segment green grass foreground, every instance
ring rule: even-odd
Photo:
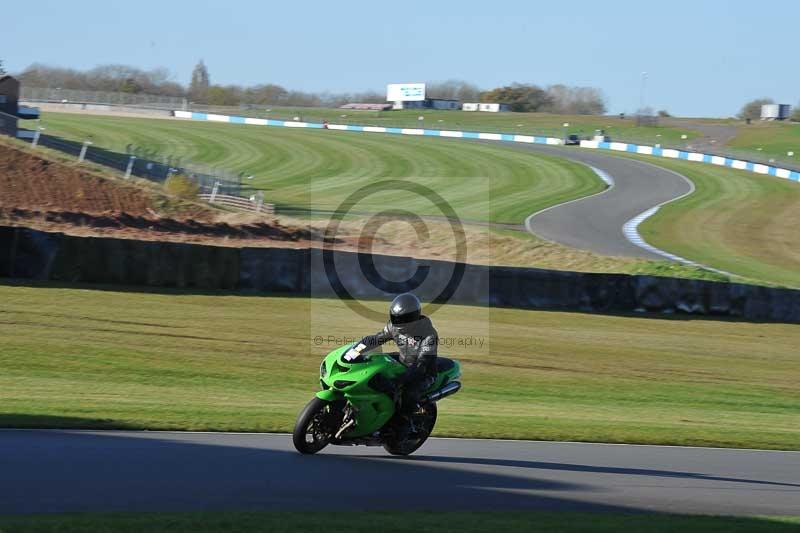
[[[8,517],[0,518],[0,533],[33,532],[59,532],[70,531],[91,533],[112,531],[129,532],[266,531],[274,533],[305,531],[347,532],[351,533],[402,532],[436,533],[454,531],[465,533],[499,531],[615,533],[621,531],[646,531],[652,533],[682,532],[727,533],[796,532],[800,530],[800,517],[746,517],[596,513],[509,511],[505,512],[363,512],[356,513],[334,512],[247,512],[75,514]]]
[[[291,431],[298,412],[317,390],[319,364],[324,354],[339,345],[379,329],[383,325],[358,316],[340,301],[178,292],[144,293],[65,288],[0,285],[0,427],[133,428],[241,431]],[[464,391],[441,402],[436,435],[788,449],[800,449],[800,355],[800,326],[675,318],[651,318],[479,308],[453,305],[439,309],[432,317],[445,345],[439,351],[462,361]],[[370,302],[369,306],[385,312],[386,302]]]

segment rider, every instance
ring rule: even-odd
[[[435,381],[438,335],[429,318],[421,314],[421,302],[413,293],[404,293],[397,296],[392,302],[389,310],[390,320],[380,332],[365,337],[345,355],[345,359],[354,359],[391,340],[395,341],[399,350],[398,354],[392,354],[408,369],[392,384],[401,387],[402,395],[400,410],[404,412],[412,411],[421,397]]]

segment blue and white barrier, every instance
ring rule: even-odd
[[[562,139],[550,137],[497,133],[491,133],[415,128],[409,128],[330,124],[255,118],[210,114],[184,111],[174,111],[175,117],[187,119],[242,124],[296,128],[326,129],[345,131],[440,137],[490,140],[537,144],[561,145]]]
[[[708,154],[650,146],[616,142],[588,141],[581,141],[580,146],[584,148],[609,150],[691,161],[749,171],[759,174],[774,176],[795,181],[800,181],[800,172],[743,160]]]
[[[536,144],[559,145],[563,144],[562,139],[553,137],[498,133],[492,133],[416,128],[409,128],[331,124],[242,117],[182,111],[174,111],[175,117],[184,119],[241,124],[295,128],[327,129],[345,131],[456,138],[489,140]],[[713,155],[658,147],[617,142],[581,141],[581,148],[600,149],[632,153],[675,159],[679,159],[727,167],[796,181],[800,181],[800,172],[748,161]]]

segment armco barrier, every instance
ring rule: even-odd
[[[134,286],[189,288],[199,290],[234,290],[254,294],[286,294],[317,297],[334,297],[335,293],[322,265],[322,251],[317,249],[233,248],[186,244],[69,236],[22,228],[0,227],[0,276],[66,282],[106,283]],[[454,303],[510,308],[617,313],[639,312],[732,317],[761,321],[800,322],[800,291],[706,281],[617,274],[594,274],[521,268],[460,265],[464,268],[462,280],[450,301]],[[425,300],[433,299],[436,285],[450,277],[459,264],[445,261],[431,261],[402,257],[372,255],[373,260],[383,272],[392,271],[392,279],[410,279],[420,264],[428,267],[428,278],[435,283],[423,283],[416,291]],[[388,299],[390,292],[368,281],[358,264],[363,254],[348,252],[333,252],[342,282],[356,299]]]
[[[455,138],[491,140],[535,144],[560,145],[564,142],[560,138],[500,133],[489,133],[462,131],[350,125],[330,124],[255,118],[181,111],[174,111],[174,117],[186,119],[227,123],[299,128],[324,129],[347,131]],[[585,148],[610,150],[692,161],[734,168],[796,181],[800,181],[800,172],[743,160],[708,154],[659,147],[616,142],[581,141],[580,147]]]

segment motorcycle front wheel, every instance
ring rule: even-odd
[[[296,449],[303,454],[314,454],[326,447],[332,439],[335,429],[335,417],[334,408],[331,403],[315,397],[307,404],[298,417],[293,433],[293,442]]]

